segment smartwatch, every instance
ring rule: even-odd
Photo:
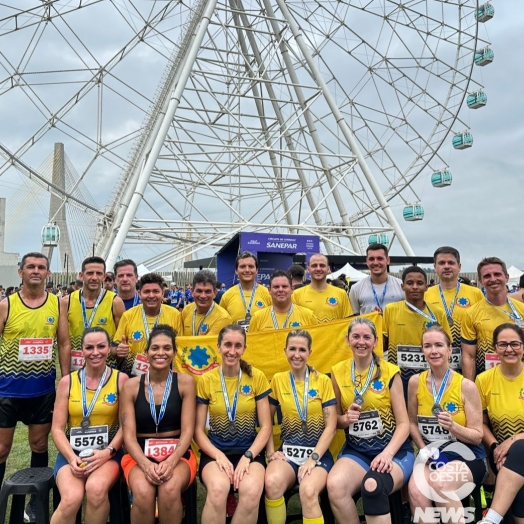
[[[110,456],[111,458],[115,456],[116,454],[116,450],[115,448],[111,446],[108,446],[105,448],[110,450]]]
[[[310,456],[310,458],[316,462],[318,462],[320,458],[319,454],[315,452],[313,452]]]
[[[248,458],[250,461],[251,462],[253,461],[254,457],[252,452],[248,450],[244,452],[244,457]]]

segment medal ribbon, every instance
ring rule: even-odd
[[[89,418],[89,417],[93,410],[97,400],[104,385],[105,381],[107,375],[108,367],[106,366],[103,374],[100,380],[97,388],[90,403],[89,407],[87,407],[87,396],[86,392],[87,386],[86,387],[85,367],[79,371],[79,375],[81,384],[81,395],[82,401],[83,419]]]
[[[299,401],[296,386],[294,377],[292,372],[290,370],[290,381],[294,399],[295,404],[298,414],[300,418],[303,422],[307,422],[307,406],[309,390],[309,369],[310,368],[306,367],[304,384],[303,403],[303,410]]]
[[[437,320],[433,313],[427,304],[426,305],[427,308],[430,314],[431,315],[428,315],[424,312],[422,311],[412,304],[406,301],[406,305],[413,311],[417,313],[432,322],[436,322]]]
[[[449,308],[448,308],[444,294],[441,286],[440,283],[438,287],[440,295],[440,296],[446,315],[448,318],[452,318],[453,313],[457,297],[459,293],[460,289],[460,282],[457,283],[457,284],[455,296],[450,304]]]
[[[452,370],[448,368],[437,393],[436,387],[433,375],[433,373],[430,374],[431,383],[433,396],[435,404],[440,405],[440,402],[443,395]]]
[[[164,416],[167,404],[167,401],[171,390],[172,382],[172,374],[171,370],[170,370],[167,378],[160,409],[157,419],[156,409],[153,388],[150,383],[149,370],[147,373],[149,400],[149,402],[151,415],[154,421],[156,428],[156,432],[158,432],[158,427]]]
[[[354,386],[354,392],[356,396],[364,397],[363,396],[369,386],[374,372],[375,367],[375,363],[373,359],[372,359],[365,382],[363,388],[359,391],[355,385],[356,379],[356,365],[354,360],[352,361],[351,368],[351,379]]]
[[[133,303],[133,307],[134,307],[140,303],[140,300],[138,292],[136,292],[134,298]]]
[[[145,333],[146,335],[146,339],[148,340],[150,336],[150,332],[149,327],[147,320],[147,318],[143,308],[142,309],[142,317],[144,328]],[[162,312],[162,307],[161,305],[159,313],[156,318],[153,325],[153,329],[158,324],[160,316],[161,316]]]
[[[227,415],[230,423],[234,423],[236,415],[240,383],[242,378],[242,370],[240,369],[239,371],[237,387],[234,395],[232,408],[230,403],[226,384],[222,369],[220,366],[220,374],[221,386]]]
[[[215,305],[215,302],[213,301],[210,307],[199,324],[197,329],[195,329],[196,325],[196,321],[197,311],[196,306],[193,312],[192,325],[192,334],[193,336],[197,336],[200,334],[200,330],[206,319],[211,313]]]
[[[97,310],[102,299],[104,295],[104,289],[102,288],[97,298],[91,313],[89,320],[87,320],[87,315],[85,302],[84,297],[82,292],[80,292],[80,298],[83,320],[85,330],[90,327],[95,316]]]
[[[244,293],[241,285],[239,282],[238,286],[240,294],[244,307],[246,310],[246,316],[249,316],[250,314],[254,299],[257,286],[257,285],[258,284],[254,283],[249,303],[249,305],[247,305]]]
[[[271,313],[273,324],[275,329],[280,329],[278,322],[273,306],[271,308]],[[282,329],[285,329],[294,309],[294,305],[292,304],[285,320],[283,324]]]
[[[507,299],[507,303],[512,311],[511,313],[508,312],[504,310],[500,307],[493,304],[489,301],[487,297],[486,296],[486,300],[491,306],[495,307],[515,321],[518,320],[523,320],[512,302],[508,297]]]
[[[382,310],[385,297],[387,289],[387,285],[389,280],[389,276],[388,276],[384,287],[380,301],[379,300],[377,294],[370,277],[370,283],[375,302],[376,302],[377,306]]]

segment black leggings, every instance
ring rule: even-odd
[[[517,440],[510,447],[503,467],[504,467],[514,472],[523,477],[524,477],[524,440]],[[511,506],[511,511],[514,516],[518,518],[524,518],[524,485],[518,492]],[[497,481],[496,489],[505,489]]]

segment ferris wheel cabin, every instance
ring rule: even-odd
[[[479,89],[478,91],[468,94],[467,99],[467,104],[468,108],[476,109],[483,107],[487,104],[487,96],[485,92]]]
[[[377,244],[381,244],[387,247],[389,246],[390,242],[389,236],[386,234],[382,233],[380,234],[373,234],[368,237],[368,245]]]
[[[60,239],[60,231],[59,227],[55,224],[48,224],[43,227],[41,235],[42,245],[44,247],[57,247]]]
[[[422,206],[418,204],[411,204],[413,205],[408,205],[404,207],[403,212],[403,216],[404,220],[409,221],[416,221],[423,220],[424,216],[424,210]]]
[[[460,150],[468,148],[473,145],[473,135],[468,131],[456,134],[453,138],[452,143],[454,148]]]
[[[484,48],[479,50],[475,52],[474,61],[475,65],[480,66],[485,66],[493,62],[494,58],[494,54],[493,50],[489,47]]]
[[[494,17],[495,11],[493,6],[488,2],[478,7],[475,16],[476,20],[480,23],[484,23],[488,21]]]
[[[432,186],[438,188],[449,186],[452,184],[452,175],[450,171],[446,169],[442,169],[444,170],[437,171],[432,174],[431,179]]]

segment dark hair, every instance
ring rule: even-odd
[[[94,326],[96,327],[90,327],[85,329],[82,334],[81,341],[81,347],[83,347],[86,336],[93,333],[101,333],[105,335],[107,340],[108,346],[111,344],[109,335],[105,329],[100,327]]]
[[[137,275],[138,276],[136,263],[133,260],[129,259],[124,259],[115,263],[113,267],[113,271],[115,275],[116,276],[118,269],[122,267],[130,265],[133,266],[135,275]]]
[[[158,284],[161,289],[162,289],[165,283],[163,277],[157,273],[147,273],[140,278],[138,282],[138,289],[141,290],[144,285],[149,284]]]
[[[520,276],[519,283],[519,288],[524,288],[524,274]]]
[[[292,279],[290,275],[286,272],[282,270],[275,270],[270,277],[269,282],[269,287],[271,288],[272,283],[274,279],[274,278],[283,277],[287,278],[291,287],[292,283]]]
[[[298,329],[300,330],[295,330],[289,331],[286,337],[285,346],[287,348],[290,338],[298,337],[305,338],[307,341],[308,349],[311,350],[312,346],[312,339],[311,335],[308,331],[303,329]],[[307,367],[310,373],[315,373],[316,376],[318,376],[318,372],[313,366],[307,365]]]
[[[146,345],[145,352],[149,351],[153,338],[160,335],[164,335],[171,339],[171,341],[173,348],[175,354],[176,352],[176,337],[177,333],[172,326],[165,324],[159,324],[154,326],[150,333],[150,335]]]
[[[99,264],[103,265],[104,269],[104,273],[106,269],[106,264],[104,259],[100,257],[96,256],[90,256],[83,260],[81,267],[81,271],[84,272],[87,264]]]
[[[437,260],[437,256],[443,254],[450,254],[456,259],[457,263],[460,263],[460,254],[458,250],[452,247],[448,246],[442,246],[437,249],[434,253],[433,258],[434,258],[434,262],[435,264]]]
[[[488,265],[495,264],[500,265],[505,275],[508,275],[508,273],[506,265],[500,258],[496,257],[487,257],[483,259],[479,263],[477,267],[477,272],[479,279],[481,276],[481,269],[486,266]]]
[[[498,340],[500,333],[504,330],[508,329],[515,332],[518,336],[524,345],[524,333],[520,327],[515,324],[511,323],[505,323],[498,326],[495,329],[493,333],[493,346],[495,346]]]
[[[346,285],[343,280],[342,280],[338,278],[333,280],[332,279],[331,285],[335,287],[340,288],[345,290],[346,289]]]
[[[425,271],[421,268],[418,266],[409,266],[403,271],[402,276],[402,283],[404,283],[408,274],[413,273],[417,273],[423,275],[425,283],[427,284],[427,275]]]
[[[106,272],[105,279],[105,281],[109,280],[113,281],[115,280],[115,276],[114,273],[110,272]]]
[[[219,333],[217,342],[220,347],[224,337],[228,332],[242,333],[244,341],[244,345],[246,345],[246,335],[245,331],[243,327],[237,324],[228,324],[221,329]],[[242,359],[240,359],[240,367],[243,373],[247,374],[249,377],[253,377],[252,367],[249,363]]]
[[[305,273],[305,269],[300,265],[296,264],[292,264],[288,269],[288,272],[292,279],[293,280],[298,280],[303,281]]]
[[[434,324],[429,327],[425,329],[422,335],[422,341],[425,334],[428,333],[434,332],[442,334],[444,337],[448,346],[452,346],[452,341],[449,335],[445,330],[440,324]]]
[[[5,291],[6,296],[9,296],[15,292],[15,288],[12,286],[10,286],[6,288]]]
[[[253,258],[254,260],[256,269],[258,270],[259,265],[257,257],[253,254],[247,251],[240,253],[236,258],[235,263],[235,269],[238,269],[239,264],[240,260],[249,258]]]
[[[384,251],[386,257],[388,257],[388,250],[387,246],[384,245],[379,243],[374,243],[369,245],[366,249],[366,256],[368,255],[369,251],[375,251],[380,250]]]
[[[50,265],[50,264],[47,256],[41,253],[37,252],[29,252],[23,256],[20,264],[20,268],[23,269],[27,258],[41,258],[46,260],[46,265],[48,270]]]
[[[353,328],[358,325],[362,325],[367,326],[370,330],[375,339],[378,340],[377,330],[375,325],[372,321],[365,317],[357,317],[351,321],[349,325],[347,334],[348,338]],[[377,380],[381,378],[380,357],[374,352],[376,351],[372,350],[372,358],[375,365],[376,370],[372,380]]]
[[[208,284],[208,283],[212,285],[215,290],[217,278],[215,273],[207,269],[198,271],[194,276],[192,284],[193,288],[198,284]]]

